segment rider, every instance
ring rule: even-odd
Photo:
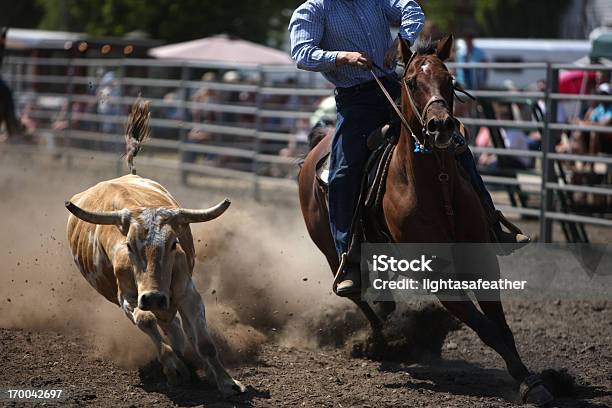
[[[366,142],[368,134],[389,123],[393,110],[368,70],[372,69],[394,99],[399,97],[400,91],[395,72],[395,63],[398,39],[393,43],[390,32],[390,24],[400,25],[399,36],[412,45],[423,27],[425,15],[415,0],[308,0],[294,11],[289,26],[292,56],[298,67],[305,70],[322,72],[323,76],[335,85],[335,95],[338,113],[335,133],[332,141],[329,180],[329,213],[331,229],[336,248],[341,260],[336,294],[343,296],[360,292],[359,248],[349,242],[352,219],[359,196],[363,169],[369,154]],[[471,151],[467,150],[457,158],[469,175],[472,183],[488,210],[490,223],[499,242],[527,243],[529,238],[521,234],[509,233],[502,231],[497,212],[480,176],[477,172]]]

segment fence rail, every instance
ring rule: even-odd
[[[256,199],[262,182],[273,182],[279,186],[294,186],[297,158],[306,153],[309,122],[318,101],[333,94],[317,74],[300,72],[292,67],[240,66],[245,79],[239,82],[223,80],[222,74],[237,67],[224,64],[166,61],[143,59],[76,59],[7,57],[3,66],[3,77],[12,87],[21,113],[35,123],[39,149],[70,157],[93,151],[116,152],[123,148],[122,131],[129,107],[139,96],[151,101],[154,138],[148,144],[149,155],[142,158],[150,164],[178,171],[184,181],[192,173],[244,179],[252,183]],[[586,224],[612,227],[610,204],[602,214],[579,214],[563,201],[573,200],[574,194],[590,194],[600,196],[612,204],[611,156],[559,153],[554,149],[561,132],[590,132],[594,135],[612,135],[612,127],[593,124],[556,122],[561,104],[612,103],[611,95],[564,94],[557,91],[560,70],[611,71],[610,67],[599,65],[584,66],[542,63],[449,63],[450,69],[538,70],[547,83],[544,90],[532,91],[475,90],[471,92],[483,103],[544,105],[543,116],[522,118],[518,120],[471,116],[460,118],[465,125],[474,130],[484,126],[491,131],[515,129],[540,133],[542,150],[531,151],[500,146],[471,148],[475,154],[495,154],[500,159],[530,159],[536,164],[523,172],[512,168],[504,174],[485,174],[483,178],[487,184],[518,192],[521,203],[526,196],[535,196],[538,202],[535,206],[516,205],[500,207],[511,213],[540,218],[540,240],[552,241],[552,222]],[[604,166],[597,174],[601,180],[595,184],[575,183],[565,173],[568,162],[591,166]],[[218,76],[214,80],[202,75],[207,72]]]

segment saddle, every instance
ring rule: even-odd
[[[384,219],[382,208],[382,201],[385,191],[386,180],[391,159],[399,137],[399,123],[395,123],[373,131],[367,138],[367,145],[371,153],[365,165],[363,174],[358,202],[351,226],[351,235],[360,234],[349,241],[351,242],[387,243],[392,241],[388,228]],[[328,196],[330,159],[331,155],[329,151],[319,160],[316,166],[316,178],[318,183],[324,190],[327,202]],[[454,140],[456,156],[462,153],[467,149],[468,136],[467,131],[461,122],[455,118],[457,131]]]
[[[382,199],[384,192],[386,177],[391,157],[396,145],[399,131],[392,126],[387,125],[384,127],[376,130],[368,136],[367,143],[368,148],[371,152],[370,156],[365,165],[363,174],[358,202],[351,226],[351,235],[357,234],[362,235],[351,240],[359,242],[390,242],[390,235],[382,214]],[[318,162],[316,168],[316,175],[317,181],[324,191],[327,202],[329,184],[330,152],[327,152]]]

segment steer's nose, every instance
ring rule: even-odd
[[[440,133],[449,132],[453,130],[454,124],[450,116],[446,115],[446,117],[442,119],[437,118],[433,118],[428,121],[426,129],[428,133],[434,133],[438,132]]]
[[[169,305],[168,296],[161,292],[157,291],[148,291],[150,292],[145,292],[140,295],[138,303],[138,307],[142,310],[148,311],[155,310],[164,310],[168,309]]]

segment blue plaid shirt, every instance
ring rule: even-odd
[[[413,0],[308,0],[294,11],[289,26],[291,42],[291,54],[300,69],[322,72],[324,77],[338,87],[348,87],[372,80],[371,74],[359,68],[346,65],[336,68],[336,58],[339,51],[352,51],[365,52],[378,66],[383,67],[384,55],[393,42],[390,31],[390,23],[399,25],[401,37],[413,44],[423,26],[425,16],[417,2]],[[376,72],[381,76],[394,70],[390,68],[389,72]]]

